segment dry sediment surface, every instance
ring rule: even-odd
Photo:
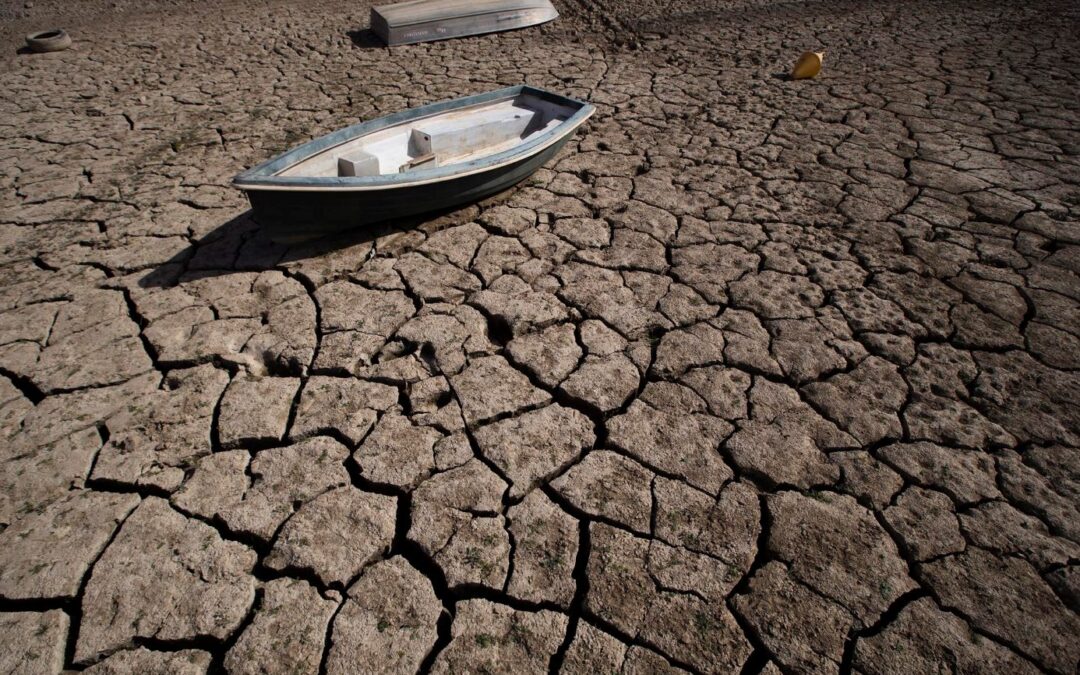
[[[8,11],[0,92],[0,671],[253,672],[481,672],[1075,672],[1080,653],[1080,57],[1077,5],[1064,2],[702,2],[674,6],[642,0],[558,2],[559,21],[526,31],[387,50],[367,35],[364,3],[42,3]],[[227,180],[235,173],[301,141],[364,118],[525,81],[593,101],[599,112],[552,164],[506,195],[456,211],[288,249],[268,242]],[[51,24],[59,10],[75,48],[49,55],[15,54],[21,34]],[[821,79],[792,83],[779,76],[801,50],[828,50]]]

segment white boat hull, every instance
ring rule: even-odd
[[[558,13],[548,0],[475,0],[467,3],[462,0],[413,0],[403,3],[374,7],[371,11],[371,30],[390,46],[440,40],[528,27],[550,21],[558,17]]]

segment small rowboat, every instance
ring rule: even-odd
[[[481,199],[517,184],[548,162],[596,109],[590,104],[521,84],[514,87],[411,109],[339,130],[302,145],[234,177],[233,184],[247,193],[256,220],[275,242],[293,243],[370,223],[440,210]]]
[[[558,17],[558,13],[549,0],[410,0],[394,4],[372,7],[370,20],[371,30],[389,46],[425,42],[528,27],[550,21]]]

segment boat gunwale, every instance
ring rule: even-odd
[[[548,2],[547,7],[539,6],[531,6],[509,9],[495,9],[476,12],[450,18],[426,18],[394,24],[394,28],[402,29],[432,23],[443,22],[466,17],[481,17],[509,12],[526,12],[550,9],[553,15],[548,18],[521,25],[521,28],[547,23],[559,17],[558,10]],[[469,37],[486,33],[471,33],[462,37]],[[413,43],[400,43],[392,46],[399,46],[399,44],[415,44]],[[373,12],[380,7],[372,7]],[[444,39],[454,39],[452,36]],[[489,31],[493,33],[502,31]]]
[[[411,108],[340,129],[307,142],[233,177],[232,184],[242,190],[318,191],[349,191],[393,189],[438,182],[496,169],[535,154],[573,132],[596,111],[592,104],[528,85],[518,85],[466,97],[446,100],[415,108]],[[327,176],[283,176],[277,175],[303,161],[360,137],[403,123],[417,121],[456,110],[516,97],[524,93],[555,103],[578,106],[577,110],[562,123],[514,147],[492,155],[465,162],[404,173],[357,177]]]

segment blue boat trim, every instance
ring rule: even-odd
[[[595,107],[588,103],[527,85],[519,85],[463,98],[448,100],[402,111],[344,128],[310,141],[238,175],[233,180],[234,186],[246,190],[277,189],[352,190],[384,189],[417,185],[491,169],[512,162],[539,150],[571,132],[593,114]],[[392,126],[458,109],[517,96],[526,94],[565,105],[577,106],[578,110],[563,123],[511,149],[489,156],[458,164],[411,171],[405,174],[392,174],[358,177],[313,177],[276,175],[299,162],[356,138]]]

